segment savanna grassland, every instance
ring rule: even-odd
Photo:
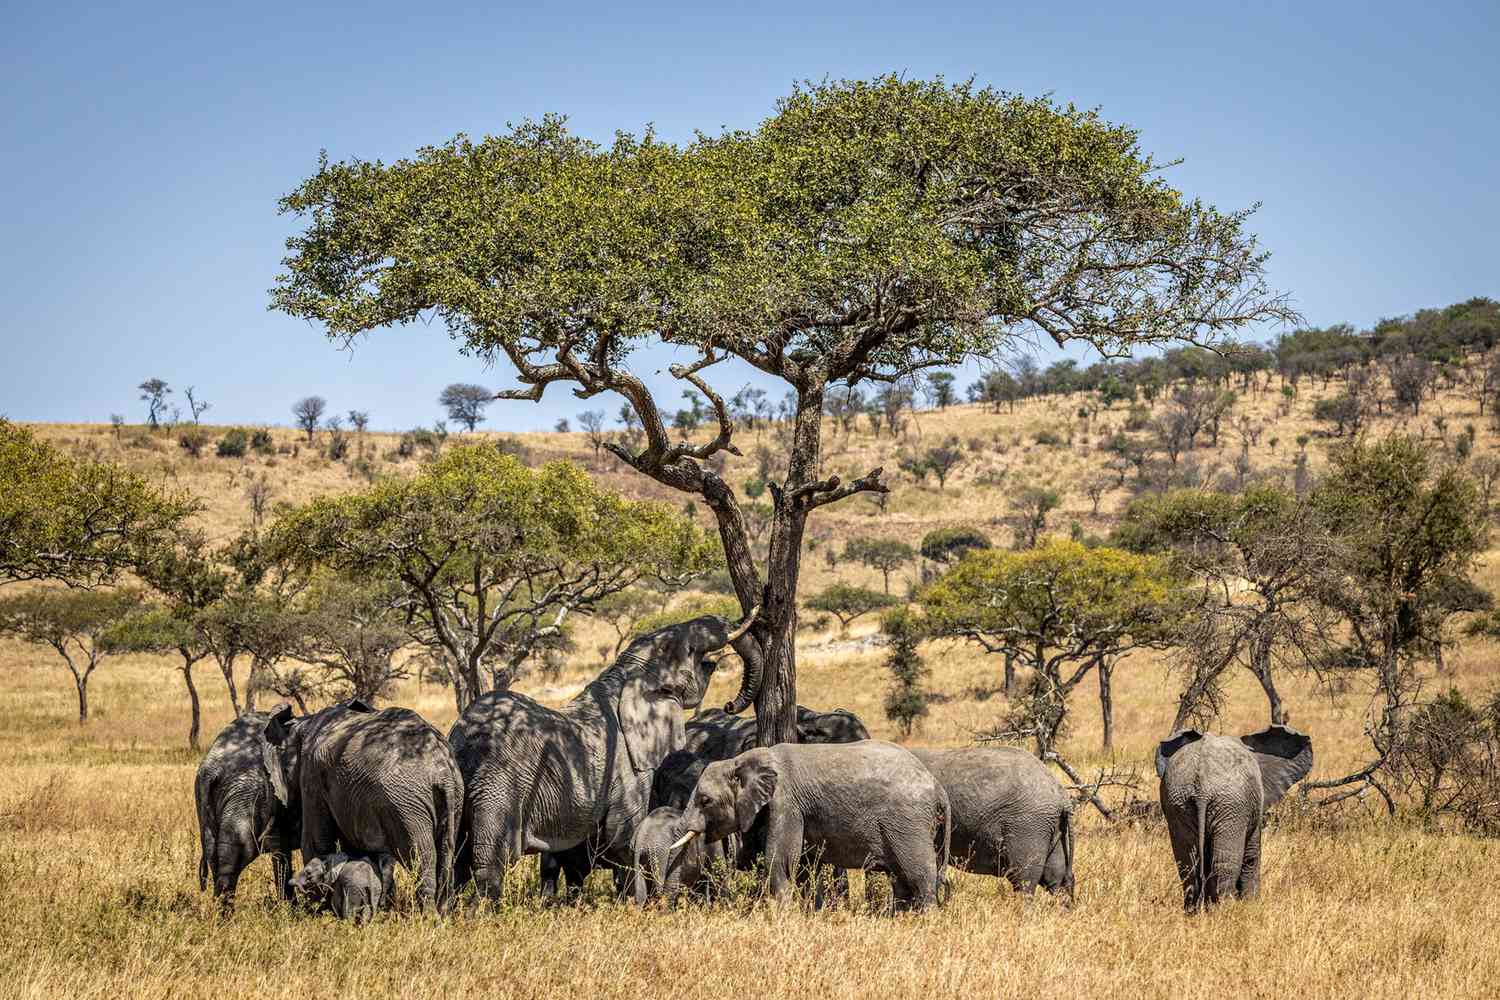
[[[133,655],[106,660],[91,685],[92,718],[79,726],[69,677],[48,651],[5,642],[0,660],[0,995],[22,997],[414,996],[418,995],[756,997],[889,996],[1493,996],[1500,992],[1500,900],[1489,889],[1500,877],[1500,844],[1384,813],[1377,800],[1351,800],[1331,810],[1306,809],[1294,792],[1274,813],[1266,834],[1262,898],[1184,917],[1165,830],[1157,820],[1106,822],[1087,806],[1078,807],[1077,904],[1070,912],[1046,897],[1028,905],[995,880],[961,875],[949,906],[921,916],[881,917],[856,907],[821,913],[741,899],[718,907],[649,913],[610,900],[599,875],[581,907],[543,907],[516,878],[514,899],[498,913],[432,921],[404,911],[364,928],[293,914],[272,902],[268,863],[259,861],[241,883],[239,911],[224,920],[197,884],[198,850],[184,692],[167,660]],[[1018,484],[1049,485],[1065,493],[1047,531],[1105,534],[1129,496],[1123,489],[1105,494],[1096,515],[1081,485],[1104,465],[1095,447],[1125,421],[1123,405],[1084,421],[1079,397],[1024,401],[1011,413],[966,406],[918,413],[902,439],[829,433],[824,472],[895,469],[899,450],[958,436],[970,456],[944,489],[898,477],[886,511],[855,497],[816,515],[802,585],[807,594],[838,578],[880,588],[876,571],[824,557],[855,536],[916,540],[936,526],[975,525],[1006,545],[1013,529],[1004,498]],[[224,540],[250,523],[246,486],[265,477],[274,500],[295,502],[363,485],[351,462],[330,462],[288,430],[274,430],[282,454],[189,458],[168,435],[93,425],[39,426],[47,440],[165,477],[203,497],[202,527]],[[1113,766],[1137,769],[1137,789],[1106,789],[1106,798],[1156,797],[1150,755],[1170,724],[1179,683],[1162,653],[1130,658],[1115,671],[1115,750],[1105,754],[1091,685],[1076,691],[1065,751],[1088,777]],[[881,710],[887,681],[871,615],[841,637],[835,628],[805,630],[799,650],[799,702],[854,710],[880,739],[900,738]],[[960,746],[1004,714],[997,659],[947,641],[924,648],[936,700],[910,743]],[[1372,693],[1355,682],[1333,692],[1302,676],[1282,682],[1291,723],[1315,738],[1314,778],[1343,774],[1366,759],[1365,723]],[[1265,428],[1247,451],[1254,472],[1290,476],[1302,434],[1315,471],[1327,442],[1310,416],[1317,388],[1307,382],[1287,411],[1273,379],[1233,411]],[[1475,455],[1495,455],[1500,442],[1470,399],[1443,392],[1416,418],[1375,417],[1366,433],[1406,430],[1442,449],[1466,423],[1476,425]],[[1425,685],[1477,694],[1500,687],[1500,652],[1490,640],[1463,639]],[[574,653],[556,676],[526,676],[516,686],[556,704],[598,671],[607,628],[579,624]],[[612,486],[639,496],[661,496],[642,477],[595,458],[583,434],[520,434],[535,459],[567,457],[587,463]],[[1264,700],[1248,674],[1234,680],[1220,729],[1238,734],[1264,725]],[[446,731],[455,709],[446,689],[410,683],[396,697]],[[206,740],[231,717],[226,691],[211,666],[198,669]],[[359,443],[378,474],[412,471],[420,459],[392,457],[398,436],[372,433]],[[1243,444],[1227,423],[1218,445],[1190,453],[1200,465],[1228,473]],[[738,672],[726,664],[704,703],[722,703],[733,693]],[[1488,589],[1500,588],[1500,559],[1489,551],[1474,578]],[[903,593],[917,566],[893,577],[891,590]],[[1061,443],[1037,444],[1039,431],[1053,431]],[[751,474],[754,435],[741,474]]]

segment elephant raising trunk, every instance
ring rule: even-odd
[[[525,853],[565,853],[588,841],[590,857],[629,867],[633,829],[647,815],[652,775],[664,756],[685,744],[683,711],[700,705],[715,665],[706,655],[743,639],[759,608],[738,624],[708,615],[646,635],[632,642],[614,662],[565,707],[555,710],[514,691],[494,691],[476,700],[453,725],[448,742],[465,780],[466,796],[457,876],[461,885],[471,873],[486,898],[499,899],[506,868]]]

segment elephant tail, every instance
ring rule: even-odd
[[[212,861],[217,855],[218,819],[214,786],[212,777],[200,774],[195,782],[195,804],[200,833],[200,859],[198,869],[200,891],[206,890],[212,882]]]
[[[1075,902],[1074,852],[1074,836],[1071,819],[1071,807],[1065,804],[1060,812],[1059,823],[1059,834],[1064,858],[1067,901],[1070,906]]]
[[[1200,788],[1197,798],[1197,854],[1195,862],[1194,875],[1197,890],[1196,895],[1198,910],[1203,908],[1209,873],[1209,864],[1206,851],[1207,839],[1206,827],[1207,811],[1207,797]]]
[[[951,887],[947,878],[947,871],[951,850],[951,838],[952,816],[951,804],[945,791],[939,799],[939,808],[940,838],[937,842],[937,883],[935,896],[939,905],[945,905],[951,894]]]
[[[440,911],[444,910],[456,891],[455,870],[458,866],[457,844],[461,819],[459,814],[463,807],[463,797],[459,795],[459,801],[455,802],[444,782],[440,780],[433,784],[434,828],[434,842],[437,870],[435,874],[437,901]]]

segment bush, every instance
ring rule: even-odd
[[[1126,431],[1136,432],[1144,430],[1150,425],[1150,410],[1144,406],[1138,405],[1132,405],[1128,411],[1124,426]]]
[[[933,530],[923,537],[920,547],[921,556],[929,560],[941,563],[947,563],[956,561],[969,551],[975,549],[986,549],[991,547],[991,542],[983,533],[973,527],[952,527]]]
[[[1063,438],[1054,431],[1046,428],[1035,433],[1033,439],[1037,445],[1052,447],[1061,447],[1064,443]]]
[[[251,435],[249,444],[252,450],[261,455],[270,455],[276,453],[276,447],[271,433],[265,429],[256,429]]]
[[[181,431],[178,438],[178,445],[193,458],[200,457],[209,440],[209,434],[197,426],[191,426]]]
[[[515,457],[521,464],[529,467],[533,461],[532,450],[518,438],[503,436],[496,441],[496,447],[501,453]]]
[[[249,438],[243,430],[237,428],[229,430],[218,442],[216,448],[216,455],[221,458],[241,458],[246,455],[249,444]]]
[[[923,634],[918,617],[907,609],[895,609],[883,616],[881,629],[891,640],[891,650],[885,665],[892,675],[892,682],[884,701],[884,710],[887,718],[898,724],[903,735],[909,737],[917,720],[929,714],[930,695],[923,683],[930,670],[925,666],[918,649]]]

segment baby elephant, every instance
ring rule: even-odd
[[[671,806],[661,806],[652,810],[635,831],[632,843],[632,857],[634,864],[634,900],[643,905],[650,899],[664,896],[674,902],[685,891],[692,891],[705,883],[709,858],[704,842],[700,840],[691,841],[680,850],[673,852],[672,847],[684,833],[682,809]]]
[[[1259,890],[1262,814],[1310,771],[1313,759],[1311,738],[1289,727],[1273,725],[1260,732],[1235,738],[1182,730],[1160,743],[1156,758],[1161,801],[1184,894],[1184,909],[1194,910],[1232,892],[1239,897],[1254,897]]]
[[[865,741],[860,743],[817,745],[789,744],[751,749],[732,759],[707,765],[683,817],[683,833],[672,846],[674,852],[699,837],[714,843],[736,832],[746,834],[764,813],[766,862],[772,894],[784,900],[794,885],[794,873],[805,857],[843,868],[864,868],[891,874],[896,906],[901,909],[923,909],[935,902],[939,875],[947,861],[949,842],[948,797],[933,776],[907,750],[883,741]]]
[[[341,853],[311,859],[290,883],[298,896],[314,903],[319,911],[332,911],[339,919],[353,919],[357,925],[366,922],[389,900],[394,871],[394,860],[391,855],[352,856]]]

